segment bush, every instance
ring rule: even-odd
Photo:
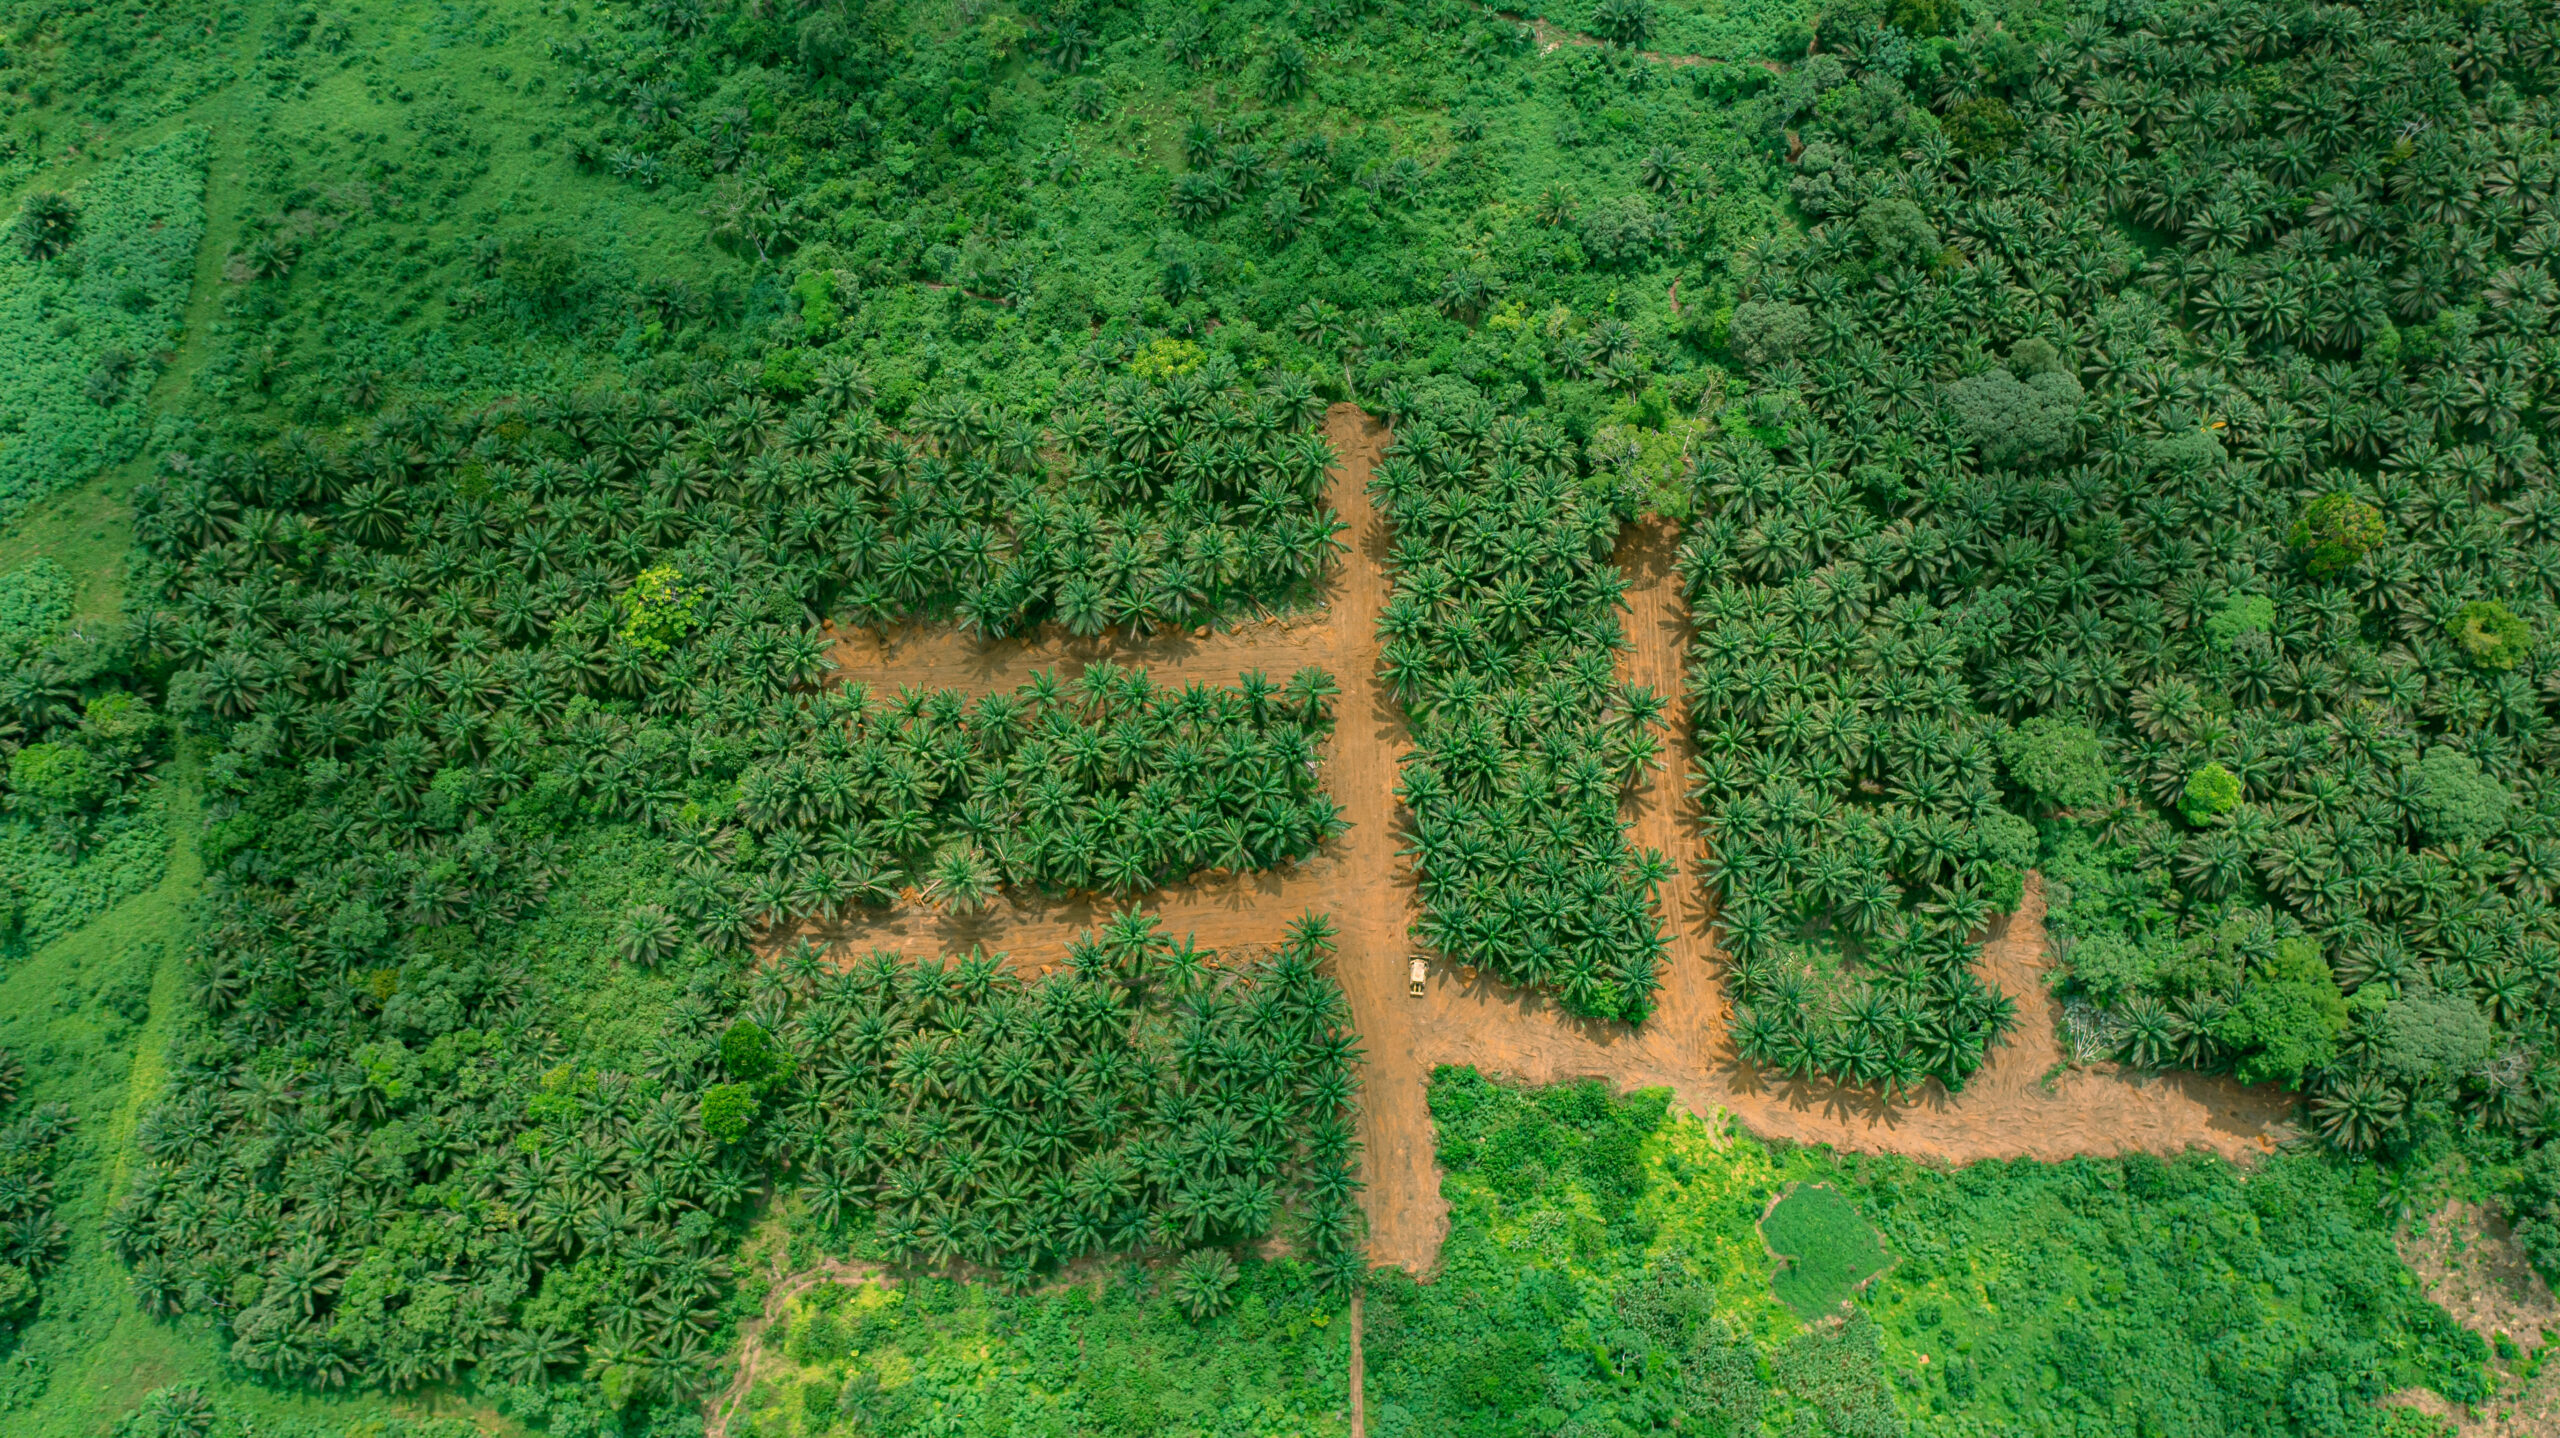
[[[1829,1184],[1805,1184],[1792,1189],[1769,1213],[1759,1226],[1772,1252],[1787,1261],[1772,1286],[1777,1297],[1809,1324],[1837,1311],[1865,1281],[1884,1269],[1892,1259],[1852,1203]]]
[[[1916,204],[1906,199],[1878,199],[1867,202],[1858,215],[1858,227],[1880,257],[1892,262],[1911,263],[1934,259],[1943,245],[1938,231]]]
[[[1751,301],[1734,307],[1729,341],[1732,352],[1745,363],[1757,367],[1771,366],[1796,356],[1812,341],[1811,314],[1798,304]]]
[[[49,228],[43,246],[60,245],[56,258],[43,264],[27,254],[25,235],[31,208],[21,209],[19,253],[0,252],[0,407],[11,421],[0,429],[0,521],[30,502],[127,458],[138,449],[146,433],[144,366],[137,358],[165,352],[176,333],[202,230],[206,133],[192,127],[150,148],[130,152],[82,184],[77,194],[77,229]]]
[[[700,1118],[702,1129],[706,1134],[724,1144],[738,1142],[745,1137],[758,1112],[759,1101],[753,1087],[743,1082],[714,1085],[703,1093],[700,1103]]]
[[[40,813],[54,815],[92,812],[115,794],[114,773],[84,747],[68,741],[39,743],[22,748],[10,758],[10,779],[14,802]]]
[[[2125,997],[2151,989],[2159,978],[2160,966],[2157,956],[2145,945],[2121,934],[2099,933],[2080,940],[2069,950],[2068,969],[2073,980],[2095,1003],[2112,1004]]]
[[[758,1084],[775,1076],[783,1070],[789,1058],[762,1026],[750,1020],[740,1019],[723,1032],[719,1045],[719,1055],[723,1069],[735,1079],[748,1084]]]
[[[2465,604],[2451,625],[2455,639],[2473,664],[2486,669],[2510,670],[2529,653],[2533,637],[2530,627],[2502,602],[2486,599]]]
[[[2480,1067],[2497,1050],[2497,1031],[2475,1003],[2463,995],[2420,991],[2384,1002],[2370,1024],[2375,1068],[2410,1089],[2448,1084]],[[2360,989],[2355,1000],[2360,1004],[2375,989]]]
[[[536,312],[549,311],[570,300],[579,282],[580,257],[575,247],[566,240],[551,236],[530,236],[506,244],[498,275],[508,291]]]
[[[2013,353],[2010,367],[1990,369],[1949,384],[1945,394],[1961,428],[1987,464],[2006,466],[2026,463],[2061,453],[2072,437],[2084,391],[2078,381],[2042,341],[2022,341]]]
[[[2028,718],[2002,737],[2001,755],[2013,780],[2047,805],[2057,809],[2092,808],[2106,804],[2114,797],[2116,786],[2113,771],[2097,734],[2085,724],[2043,715]]]
[[[2289,937],[2275,944],[2273,961],[2244,984],[2238,998],[2212,1025],[2215,1037],[2239,1053],[2233,1069],[2243,1083],[2298,1082],[2304,1073],[2328,1064],[2335,1056],[2337,1040],[2347,1021],[2346,1003],[2313,940]]]
[[[660,564],[638,574],[621,598],[623,621],[619,632],[622,641],[644,651],[661,654],[695,627],[702,595],[699,587],[686,584],[684,573],[672,564]]]
[[[2204,627],[2208,641],[2218,649],[2227,651],[2243,636],[2272,631],[2276,616],[2274,602],[2269,596],[2256,594],[2233,595],[2217,610],[2206,618]]]
[[[2023,133],[2023,126],[2008,102],[1996,96],[1978,96],[1954,102],[1941,119],[1941,125],[1955,151],[1972,160],[1995,158],[2014,146]]]
[[[2423,835],[2440,843],[2479,840],[2497,832],[2505,823],[2514,803],[2512,792],[2483,771],[2478,761],[2466,753],[2441,745],[2429,749],[2418,764],[2409,815]]]
[[[2188,824],[2200,827],[2236,809],[2243,796],[2243,788],[2237,777],[2220,762],[2209,762],[2191,773],[2183,789],[2179,809]]]
[[[2384,542],[2388,530],[2378,508],[2343,492],[2331,492],[2314,499],[2296,520],[2289,534],[2288,544],[2304,562],[2306,572],[2315,578],[2329,578],[2346,570]]]
[[[2545,1142],[2528,1155],[2501,1194],[2501,1200],[2525,1255],[2547,1283],[2560,1286],[2560,1142]]]

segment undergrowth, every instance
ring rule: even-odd
[[[0,519],[13,515],[34,500],[129,457],[140,448],[149,428],[143,398],[175,338],[205,223],[203,196],[208,136],[191,127],[147,149],[131,152],[64,196],[31,190],[19,204],[21,235],[34,208],[49,202],[63,207],[65,244],[56,250],[49,241],[0,247],[0,362],[9,376],[0,389]]]

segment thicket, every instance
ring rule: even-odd
[[[53,1212],[53,1162],[55,1149],[71,1127],[71,1112],[62,1104],[26,1104],[18,1101],[24,1066],[8,1050],[0,1050],[0,1115],[5,1115],[6,1128],[0,1128],[0,1355],[14,1348],[18,1331],[33,1318],[42,1301],[44,1277],[64,1256],[69,1231]]]
[[[1428,1285],[1381,1273],[1367,1302],[1372,1424],[1382,1432],[1487,1434],[1636,1431],[1889,1433],[2383,1433],[2385,1393],[2422,1385],[2459,1402],[2485,1397],[2485,1346],[2427,1301],[2392,1249],[2382,1179],[2326,1154],[2286,1154],[2248,1173],[2207,1158],[1986,1162],[1946,1171],[1896,1159],[1777,1147],[1671,1112],[1663,1090],[1619,1096],[1594,1083],[1523,1089],[1444,1067],[1431,1093],[1452,1220],[1441,1275]],[[1895,1263],[1857,1296],[1845,1324],[1801,1326],[1781,1306],[1759,1225],[1771,1197],[1804,1184],[1828,1184],[1878,1226]]]
[[[225,46],[245,28],[246,9],[199,0],[124,0],[120,3],[75,7],[27,6],[10,13],[7,51],[0,55],[0,88],[8,93],[13,118],[25,108],[36,112],[6,142],[29,167],[39,162],[50,121],[91,129],[177,113],[187,101],[237,77],[238,69]]]
[[[1390,527],[1394,590],[1380,616],[1381,672],[1412,720],[1417,751],[1403,762],[1397,791],[1410,816],[1408,833],[1425,912],[1414,929],[1438,953],[1516,984],[1552,987],[1572,1013],[1637,1022],[1649,1014],[1665,943],[1652,899],[1669,861],[1627,844],[1619,802],[1653,762],[1662,697],[1621,682],[1614,672],[1625,578],[1610,560],[1618,534],[1643,496],[1624,481],[1582,478],[1573,447],[1556,429],[1478,407],[1404,416],[1393,445],[1376,465],[1370,486]]]
[[[1235,1269],[1227,1312],[1197,1322],[1180,1306],[1171,1272],[1134,1263],[1107,1266],[1090,1281],[1021,1294],[933,1277],[848,1287],[826,1284],[793,1303],[765,1340],[774,1363],[730,1423],[734,1438],[813,1438],[825,1434],[908,1435],[950,1430],[1044,1434],[1199,1434],[1206,1438],[1244,1438],[1273,1431],[1336,1434],[1345,1407],[1346,1329],[1338,1303],[1295,1258],[1267,1262],[1249,1255]]]
[[[1620,49],[1535,46],[1529,27],[1456,0],[1369,6],[1037,5],[996,15],[917,10],[810,13],[622,9],[551,42],[589,111],[566,147],[575,161],[643,192],[694,197],[730,252],[788,282],[778,315],[750,306],[745,328],[787,348],[859,353],[875,371],[891,414],[940,376],[963,374],[992,393],[1037,396],[1088,345],[1123,355],[1169,338],[1318,376],[1337,397],[1376,400],[1464,381],[1509,410],[1540,404],[1579,440],[1613,419],[1661,423],[1724,384],[1708,361],[1722,337],[1724,250],[1769,221],[1768,166],[1717,99],[1750,89],[1645,62]],[[1718,22],[1739,35],[1788,18],[1755,14]]]
[[[2014,904],[2031,862],[2047,873],[2083,1056],[2233,1071],[2302,1087],[2324,1132],[2354,1151],[2399,1146],[2452,1122],[2532,1130],[2550,1083],[2552,784],[2548,634],[2560,555],[2548,458],[2555,23],[2546,9],[2176,4],[2081,15],[2023,45],[1986,30],[1945,46],[1843,46],[1791,70],[1767,114],[1802,129],[1791,192],[1810,223],[1801,242],[1765,248],[1741,284],[1756,391],[1703,465],[1688,564],[1701,633],[1692,692],[1741,1039],[1760,1061],[1862,1081],[1970,1072],[1979,1044],[1937,1038],[1950,1017],[1978,1036],[1999,1026],[1953,966],[1983,919]]]
[[[178,334],[205,225],[203,201],[208,140],[205,130],[191,127],[158,144],[120,158],[67,195],[38,190],[23,194],[8,243],[0,245],[0,362],[8,377],[0,387],[0,518],[138,452],[149,429],[142,400]]]
[[[72,631],[69,580],[52,560],[41,558],[0,576],[0,957],[14,958],[67,932],[119,899],[149,886],[161,872],[166,834],[158,819],[159,797],[144,781],[168,750],[168,735],[144,685],[135,685],[133,646],[120,625],[95,635]]]

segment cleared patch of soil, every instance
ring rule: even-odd
[[[2429,1217],[2422,1231],[2404,1230],[2395,1241],[2401,1258],[2421,1280],[2429,1297],[2463,1325],[2490,1341],[2503,1332],[2527,1355],[2544,1347],[2548,1335],[2560,1335],[2560,1301],[2526,1260],[2506,1222],[2490,1209],[2462,1200],[2451,1200]],[[2457,1409],[2429,1391],[2412,1389],[2390,1400],[2455,1421],[2459,1438],[2544,1438],[2560,1431],[2560,1370],[2547,1366],[2529,1378],[2516,1378],[2513,1364],[2496,1363],[2502,1378],[2499,1394],[2478,1410]]]
[[[739,1358],[733,1380],[705,1407],[704,1438],[728,1438],[731,1422],[753,1389],[767,1353],[762,1338],[799,1295],[825,1282],[857,1287],[881,1277],[875,1265],[828,1259],[813,1268],[794,1273],[775,1274],[761,1313],[740,1325]]]
[[[974,695],[1015,689],[1041,670],[1054,670],[1062,681],[1070,681],[1096,661],[1146,669],[1159,688],[1194,682],[1231,686],[1242,672],[1259,669],[1279,683],[1304,666],[1331,668],[1336,658],[1336,618],[1330,606],[1324,613],[1245,620],[1206,630],[1169,630],[1138,638],[1110,633],[1081,639],[1054,628],[1037,636],[981,643],[948,628],[909,624],[884,634],[869,630],[834,631],[830,651],[841,680],[869,685],[875,697],[886,698],[902,688],[955,689]]]
[[[989,691],[1055,665],[1064,677],[1097,659],[1146,664],[1159,679],[1229,682],[1249,668],[1283,679],[1300,664],[1322,664],[1343,686],[1326,760],[1328,785],[1350,828],[1311,859],[1272,872],[1196,879],[1140,900],[1172,932],[1224,950],[1277,942],[1288,921],[1311,909],[1332,915],[1339,929],[1336,968],[1367,1055],[1361,1122],[1372,1261],[1429,1272],[1447,1230],[1425,1088],[1436,1065],[1463,1064],[1535,1083],[1597,1075],[1622,1089],[1664,1086],[1693,1114],[1728,1111],[1759,1135],[1954,1161],[2205,1148],[2239,1158],[2273,1147],[2292,1111],[2286,1096],[2206,1077],[2062,1069],[2054,1005],[2044,985],[2043,899],[2033,882],[2018,913],[1993,928],[1982,972],[2019,1001],[2019,1029],[1958,1096],[1932,1086],[1893,1104],[1869,1092],[1765,1078],[1739,1063],[1726,1043],[1706,894],[1694,878],[1696,835],[1685,797],[1688,750],[1680,692],[1689,632],[1666,523],[1634,530],[1617,556],[1630,576],[1626,675],[1672,699],[1664,765],[1632,798],[1627,816],[1637,843],[1662,850],[1679,868],[1663,895],[1670,955],[1656,1016],[1639,1030],[1570,1018],[1549,1000],[1435,963],[1423,997],[1407,996],[1408,929],[1419,912],[1411,872],[1399,855],[1396,766],[1411,744],[1401,712],[1378,676],[1375,621],[1389,594],[1386,533],[1365,492],[1370,470],[1388,440],[1387,427],[1347,404],[1333,407],[1325,426],[1340,460],[1327,491],[1352,547],[1326,589],[1323,614],[1202,636],[1170,635],[1121,644],[1049,640],[983,645],[950,631],[904,630],[887,640],[848,634],[836,649],[842,679],[885,690],[908,684]],[[1033,897],[963,920],[905,901],[884,915],[816,932],[857,952],[877,945],[912,954],[956,953],[978,944],[1033,972],[1058,964],[1074,934],[1122,904]]]

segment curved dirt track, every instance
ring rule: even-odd
[[[2019,1030],[1958,1096],[1931,1087],[1892,1105],[1865,1091],[1762,1081],[1725,1046],[1706,896],[1691,876],[1695,831],[1685,810],[1686,729],[1680,696],[1689,626],[1671,563],[1676,536],[1658,521],[1632,531],[1617,557],[1629,574],[1629,641],[1621,672],[1671,698],[1665,764],[1629,801],[1634,840],[1667,853],[1679,868],[1663,895],[1670,956],[1656,1016],[1639,1030],[1570,1018],[1548,1001],[1436,964],[1422,998],[1406,995],[1407,928],[1418,913],[1410,872],[1399,858],[1395,771],[1410,742],[1402,715],[1377,675],[1375,621],[1389,593],[1386,535],[1365,491],[1370,469],[1388,440],[1386,427],[1350,405],[1335,405],[1325,427],[1340,459],[1327,492],[1353,546],[1326,589],[1322,616],[1120,644],[1050,640],[982,645],[950,631],[905,630],[885,641],[849,635],[835,648],[842,681],[991,690],[1055,665],[1063,677],[1097,659],[1146,664],[1160,680],[1229,682],[1249,668],[1281,678],[1304,663],[1327,667],[1342,685],[1326,776],[1350,829],[1311,859],[1276,871],[1193,880],[1141,900],[1172,934],[1238,950],[1276,941],[1288,921],[1311,909],[1332,915],[1339,929],[1336,969],[1367,1053],[1362,1120],[1372,1261],[1428,1272],[1447,1229],[1425,1088],[1436,1065],[1463,1064],[1534,1082],[1596,1075],[1622,1089],[1661,1086],[1701,1117],[1723,1108],[1758,1135],[1955,1161],[2207,1148],[2236,1158],[2271,1146],[2292,1110],[2283,1095],[2190,1075],[2146,1077],[2057,1069],[2054,1006],[2042,983],[2043,896],[2033,884],[2019,912],[1993,929],[1983,973],[2019,1001]],[[956,920],[907,901],[884,916],[817,931],[835,944],[944,955],[979,944],[1032,973],[1056,964],[1072,936],[1121,904],[1032,898]]]

